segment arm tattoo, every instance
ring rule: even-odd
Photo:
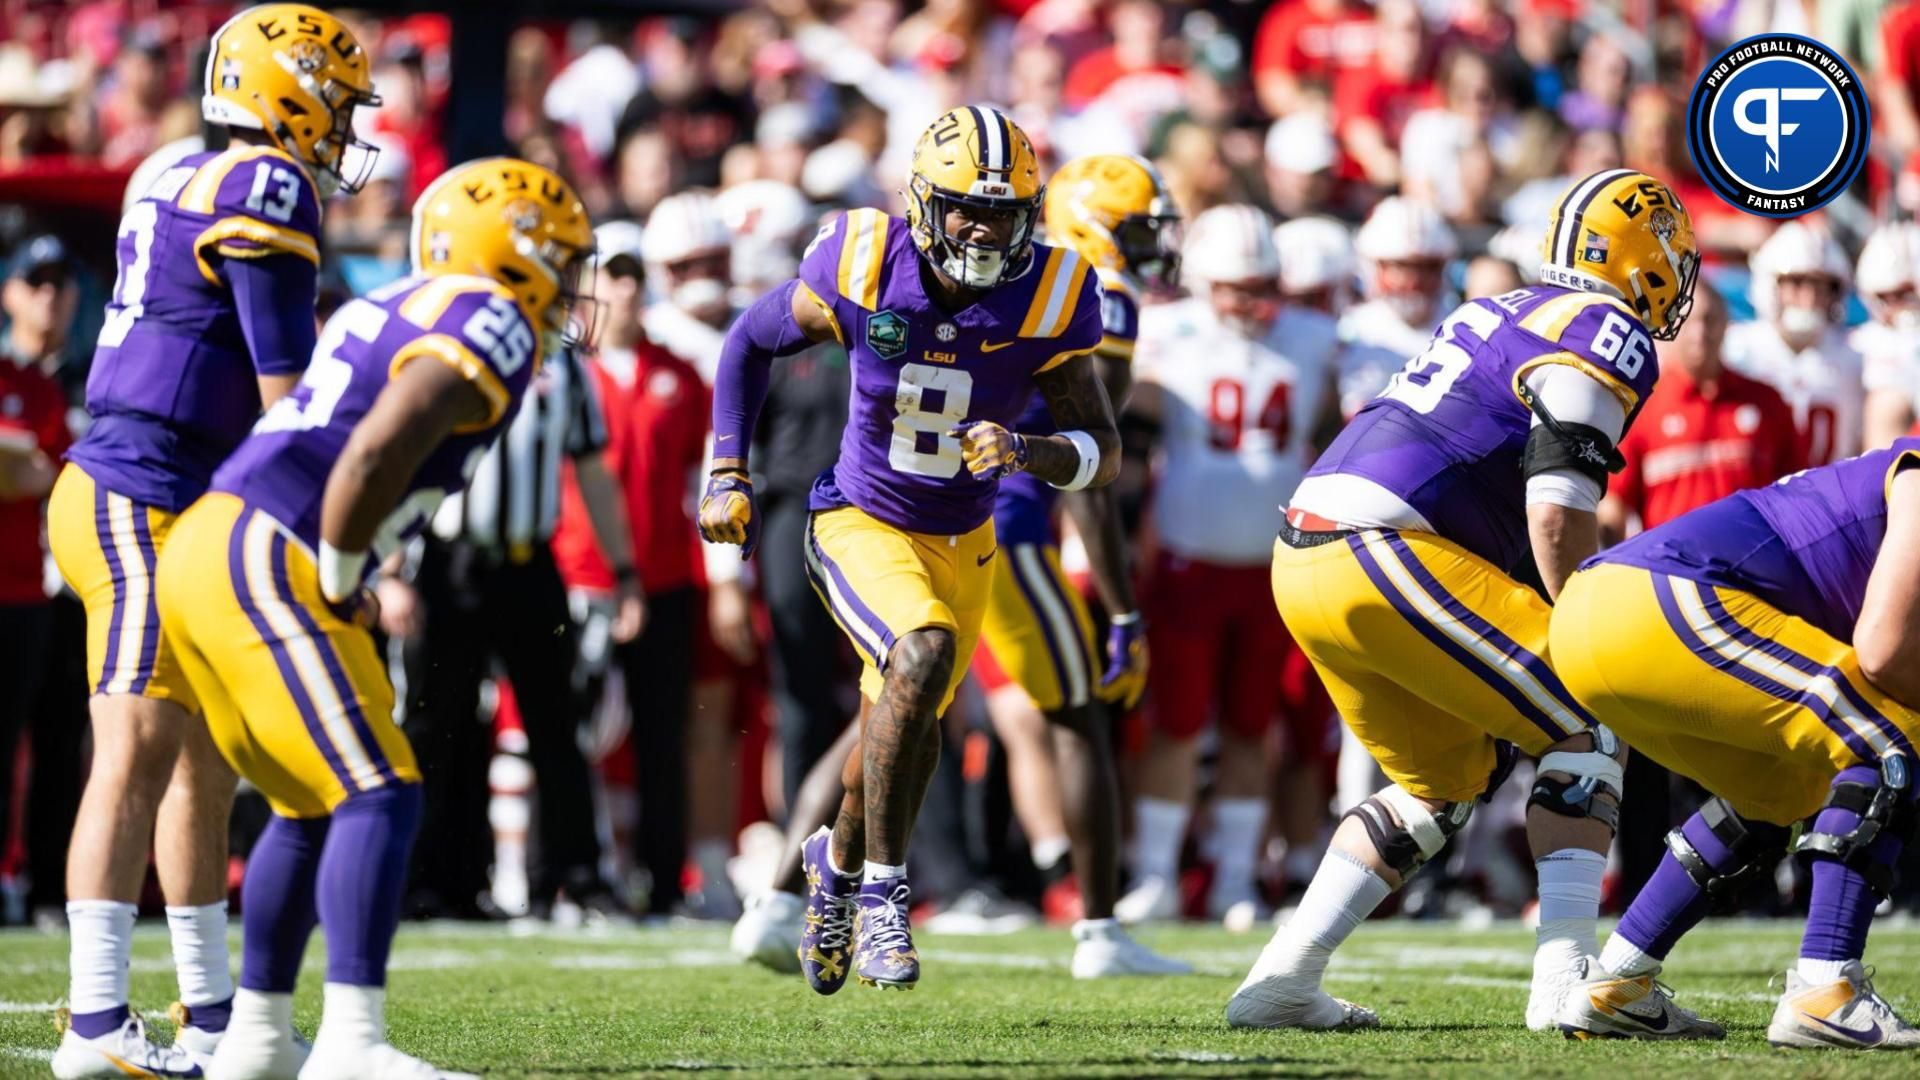
[[[1062,430],[1081,430],[1090,435],[1101,450],[1101,460],[1093,481],[1093,486],[1108,484],[1119,471],[1119,437],[1107,393],[1087,356],[1077,356],[1034,377],[1056,425]],[[1080,452],[1064,436],[1029,437],[1030,471],[1053,485],[1070,484],[1080,467]]]

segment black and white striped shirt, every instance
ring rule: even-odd
[[[544,363],[530,385],[517,413],[479,463],[465,492],[445,500],[433,519],[432,532],[443,540],[461,540],[521,562],[553,535],[559,509],[561,454],[577,459],[602,451],[608,440],[604,415],[590,375],[574,349],[564,349]]]

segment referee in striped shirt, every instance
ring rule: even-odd
[[[581,907],[613,915],[619,904],[601,877],[588,769],[576,736],[589,706],[572,682],[577,646],[564,588],[549,545],[559,510],[561,460],[570,459],[598,541],[610,556],[619,585],[613,637],[630,641],[641,629],[645,612],[624,505],[602,458],[608,434],[591,378],[570,348],[544,362],[513,420],[480,462],[465,492],[443,502],[410,566],[381,580],[382,621],[390,636],[404,642],[396,682],[404,687],[402,724],[420,757],[425,782],[424,843],[417,855],[408,913],[427,917],[482,918],[492,913],[482,901],[493,846],[488,821],[492,729],[478,719],[480,683],[496,662],[513,684],[537,781],[539,856],[530,894],[534,914],[546,914],[560,890]]]

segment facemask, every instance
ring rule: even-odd
[[[1409,326],[1420,327],[1426,322],[1434,306],[1432,299],[1423,295],[1407,293],[1394,293],[1381,297],[1384,304]]]
[[[674,305],[691,314],[709,313],[723,307],[727,300],[726,286],[716,278],[704,277],[680,282],[673,287],[669,298]]]
[[[1893,314],[1889,324],[1894,328],[1903,331],[1912,331],[1920,328],[1920,310],[1912,307],[1903,307],[1898,309]]]
[[[1786,336],[1799,338],[1815,336],[1829,324],[1826,313],[1819,309],[1789,305],[1780,311],[1778,321],[1781,332]]]
[[[1005,251],[996,248],[956,244],[953,251],[941,261],[941,270],[959,284],[971,288],[990,288],[1000,283],[1005,263]]]

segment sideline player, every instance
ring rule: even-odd
[[[1726,364],[1745,376],[1765,382],[1778,390],[1795,412],[1807,463],[1815,467],[1858,454],[1862,445],[1865,405],[1864,364],[1844,325],[1844,307],[1852,269],[1838,241],[1824,228],[1798,220],[1781,225],[1752,256],[1752,298],[1758,319],[1730,326],[1725,339]]]
[[[420,774],[406,739],[392,721],[393,691],[369,631],[364,582],[372,566],[423,527],[445,495],[462,490],[473,467],[514,410],[545,355],[557,350],[592,239],[586,213],[571,188],[554,173],[523,161],[493,157],[454,168],[428,187],[414,207],[410,256],[417,273],[344,307],[327,323],[301,385],[271,408],[178,524],[157,572],[159,613],[223,756],[267,797],[275,815],[253,851],[244,886],[245,953],[233,1021],[209,1071],[224,1077],[382,1078],[442,1075],[386,1043],[383,1009],[386,966],[421,808]],[[316,917],[327,925],[327,972],[321,1025],[303,1069],[289,1031],[294,983]]]
[[[1558,1022],[1572,1034],[1674,1038],[1659,1012],[1644,1005],[1671,947],[1721,899],[1733,899],[1753,876],[1770,874],[1786,850],[1795,822],[1807,822],[1792,847],[1811,862],[1810,907],[1803,941],[1766,1034],[1775,1046],[1920,1049],[1920,1033],[1876,993],[1862,959],[1874,908],[1891,891],[1899,858],[1916,825],[1913,741],[1920,727],[1920,439],[1900,438],[1891,447],[1724,498],[1610,549],[1574,574],[1553,614],[1550,640],[1555,667],[1579,702],[1648,757],[1703,784],[1711,798],[1668,839],[1669,849],[1596,961],[1587,960],[1588,982],[1568,995]]]
[[[854,375],[852,411],[837,464],[814,487],[806,552],[816,588],[866,662],[861,689],[871,705],[845,776],[846,794],[835,826],[808,839],[805,860],[809,891],[801,967],[816,992],[833,993],[852,968],[867,985],[906,990],[920,978],[908,920],[907,842],[939,752],[939,720],[967,670],[991,591],[997,551],[992,515],[998,477],[1025,470],[1066,491],[1109,483],[1120,467],[1119,434],[1089,355],[1103,338],[1098,287],[1088,262],[1072,251],[1032,242],[1044,195],[1033,148],[1020,128],[991,108],[962,106],[936,119],[915,145],[904,222],[876,210],[853,210],[824,225],[804,256],[799,277],[758,300],[730,330],[714,393],[715,460],[699,519],[709,541],[739,544],[749,556],[759,536],[745,456],[775,357],[830,339],[847,346]],[[1059,434],[1027,437],[1009,430],[1038,390]]]
[[[1540,926],[1526,1022],[1548,1029],[1580,959],[1593,953],[1602,875],[1615,822],[1625,749],[1580,708],[1547,664],[1548,604],[1509,575],[1531,550],[1550,598],[1597,545],[1595,510],[1609,471],[1620,467],[1616,446],[1658,377],[1652,338],[1671,340],[1689,313],[1698,266],[1697,246],[1687,213],[1665,183],[1621,168],[1583,177],[1564,194],[1547,226],[1539,285],[1464,304],[1443,322],[1439,333],[1341,433],[1300,483],[1274,549],[1273,590],[1287,627],[1319,671],[1342,717],[1393,782],[1346,814],[1295,916],[1275,936],[1227,1007],[1234,1026],[1334,1028],[1375,1027],[1375,1013],[1327,995],[1319,986],[1330,954],[1375,907],[1465,824],[1477,799],[1499,785],[1514,747],[1541,760],[1526,816],[1540,883]]]
[[[1178,863],[1196,794],[1201,732],[1217,721],[1220,743],[1211,812],[1213,873],[1206,914],[1243,930],[1261,916],[1256,871],[1267,828],[1273,771],[1268,736],[1276,715],[1288,723],[1290,753],[1324,741],[1332,711],[1288,636],[1268,591],[1273,540],[1284,506],[1340,419],[1337,386],[1340,346],[1331,317],[1280,301],[1282,257],[1273,243],[1273,222],[1255,206],[1230,204],[1211,208],[1196,218],[1187,245],[1192,297],[1146,311],[1140,340],[1139,383],[1128,422],[1158,446],[1152,512],[1159,553],[1147,591],[1152,649],[1164,661],[1151,689],[1155,730],[1137,776],[1134,882],[1119,909],[1129,921],[1179,916]]]
[[[1109,705],[1125,711],[1135,706],[1145,685],[1148,659],[1117,505],[1106,488],[1066,494],[1031,474],[1015,474],[1002,480],[993,515],[1001,552],[981,633],[982,646],[1014,684],[988,700],[997,724],[1020,724],[1039,713],[1051,735],[1032,740],[1057,771],[1059,810],[1064,817],[1085,914],[1074,926],[1073,974],[1081,979],[1126,974],[1180,974],[1192,970],[1185,963],[1158,956],[1133,940],[1115,918],[1121,825]],[[1060,167],[1047,185],[1045,220],[1049,242],[1072,250],[1092,266],[1102,289],[1100,307],[1104,334],[1092,361],[1115,411],[1128,397],[1142,291],[1171,292],[1178,276],[1178,212],[1153,166],[1138,157],[1114,154],[1083,157]],[[1096,586],[1111,616],[1104,663],[1097,658],[1094,626],[1084,601],[1061,568],[1053,521],[1056,502],[1063,503],[1082,537]],[[1055,433],[1047,401],[1036,393],[1014,427],[1026,437]]]
[[[274,4],[243,10],[214,33],[205,75],[204,117],[233,132],[229,150],[193,154],[163,172],[120,221],[117,246],[118,271],[88,382],[86,406],[94,422],[69,455],[48,507],[50,546],[64,578],[86,606],[94,754],[71,840],[67,885],[72,981],[64,1031],[52,1068],[57,1077],[118,1076],[132,1068],[160,1075],[191,1075],[211,1054],[226,1026],[233,994],[226,944],[227,824],[236,782],[193,714],[198,707],[155,611],[152,576],[177,520],[260,414],[294,385],[313,350],[321,198],[358,189],[374,154],[351,133],[354,109],[375,103],[367,56],[343,22],[306,4]],[[130,940],[150,844],[164,896],[181,992],[175,1046],[164,1050],[149,1043],[127,999]]]

